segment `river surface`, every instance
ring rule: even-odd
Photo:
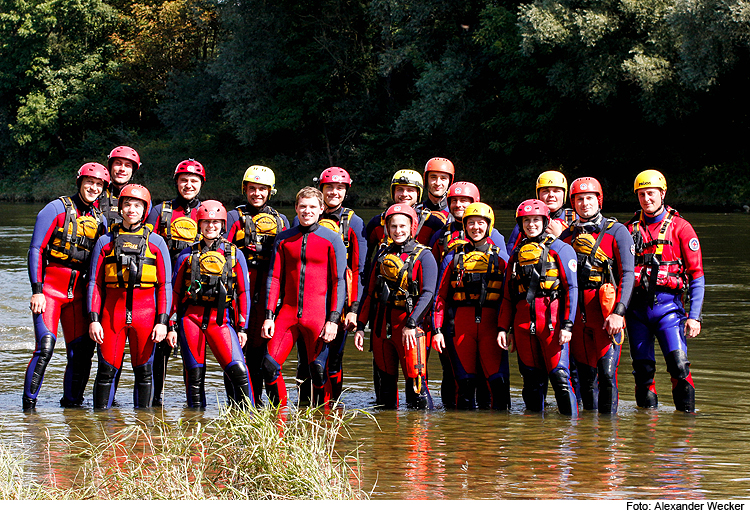
[[[429,361],[436,411],[373,410],[372,361],[367,352],[357,352],[350,336],[344,358],[345,390],[343,401],[347,407],[372,410],[377,422],[358,418],[352,427],[353,439],[342,442],[341,450],[359,449],[364,489],[373,491],[373,498],[396,499],[574,499],[750,499],[750,350],[748,326],[750,319],[750,216],[737,214],[692,214],[685,215],[694,225],[702,243],[707,286],[702,334],[688,343],[698,410],[694,416],[676,412],[671,400],[670,381],[662,358],[658,359],[657,387],[661,398],[659,410],[639,410],[634,403],[632,375],[626,340],[619,370],[620,409],[616,417],[602,416],[585,411],[575,420],[559,416],[551,394],[545,414],[525,413],[521,397],[521,380],[515,355],[511,355],[511,412],[443,410],[439,396],[440,360],[433,354]],[[216,418],[224,398],[220,367],[209,354],[207,373],[208,408],[201,413],[185,409],[181,360],[170,360],[163,408],[137,412],[131,407],[133,378],[128,354],[117,396],[120,405],[108,411],[94,413],[91,407],[91,381],[83,409],[64,409],[59,406],[65,357],[61,330],[56,352],[48,368],[35,414],[21,412],[23,376],[34,347],[26,255],[36,215],[43,204],[0,204],[0,362],[0,441],[26,459],[26,469],[39,480],[72,473],[76,468],[62,439],[74,440],[82,436],[94,440],[119,428],[158,416],[168,421]],[[513,224],[512,211],[498,211],[497,228],[507,237]],[[293,387],[295,361],[291,358],[283,370],[289,388]],[[615,216],[625,221],[631,214],[619,213]],[[365,220],[376,211],[362,211]]]

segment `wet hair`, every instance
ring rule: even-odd
[[[319,202],[322,208],[324,205],[324,200],[322,192],[318,189],[310,186],[308,186],[301,189],[297,194],[295,200],[295,207],[298,205],[300,200],[304,198],[316,198]]]

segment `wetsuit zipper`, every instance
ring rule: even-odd
[[[300,258],[301,262],[300,269],[300,282],[298,292],[298,308],[297,317],[300,318],[302,317],[303,305],[303,297],[305,276],[306,260],[306,248],[307,238],[310,233],[304,233],[303,236],[300,253]]]

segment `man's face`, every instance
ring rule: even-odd
[[[656,188],[644,188],[637,191],[637,196],[641,207],[644,213],[651,215],[658,214],[663,204],[663,200],[665,193],[662,189]]]
[[[129,182],[133,174],[134,169],[134,165],[132,161],[121,158],[114,158],[111,164],[111,176],[114,183],[119,187],[123,186]]]
[[[336,210],[342,203],[346,195],[347,189],[347,185],[342,183],[327,183],[323,185],[322,190],[324,198],[325,207],[330,211]]]
[[[135,198],[127,197],[122,200],[122,207],[120,213],[123,219],[123,225],[126,227],[130,227],[138,224],[143,221],[145,208],[145,204],[142,200]]]
[[[419,196],[419,190],[415,187],[404,185],[396,185],[394,192],[394,201],[398,204],[405,204],[411,206],[415,204]]]
[[[101,179],[88,176],[82,176],[79,189],[79,194],[81,198],[85,203],[90,204],[96,200],[103,191],[104,183]]]
[[[577,214],[582,218],[587,219],[593,217],[599,212],[598,197],[596,193],[580,193],[575,195],[574,200],[574,207]]]
[[[464,212],[469,205],[473,203],[473,199],[465,196],[459,196],[457,197],[451,197],[449,201],[449,210],[451,214],[454,218],[459,219],[463,218]]]
[[[547,205],[551,212],[554,212],[560,209],[564,204],[565,190],[558,187],[547,187],[539,189],[539,199]]]
[[[445,195],[450,185],[450,174],[438,171],[432,171],[427,174],[427,184],[430,195],[438,200]]]
[[[267,201],[270,195],[271,188],[269,186],[257,183],[247,182],[245,188],[245,192],[248,204],[256,208],[262,207]]]
[[[198,195],[201,189],[203,180],[200,176],[188,173],[180,173],[176,179],[176,184],[178,192],[186,201],[190,201]]]
[[[315,197],[303,197],[298,200],[295,209],[300,225],[305,227],[310,226],[317,222],[323,211],[323,207],[320,201]]]

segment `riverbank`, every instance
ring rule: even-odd
[[[197,421],[169,423],[156,419],[150,424],[142,423],[124,428],[94,443],[83,437],[73,441],[48,438],[48,449],[54,451],[67,450],[79,463],[79,471],[69,479],[51,474],[42,479],[27,477],[23,462],[7,445],[0,444],[0,499],[28,500],[33,499],[101,499],[134,500],[151,499],[180,500],[215,499],[325,499],[369,499],[369,494],[361,488],[358,452],[340,453],[336,447],[338,438],[349,437],[349,423],[361,413],[338,409],[325,414],[315,409],[292,410],[282,416],[277,409],[266,407],[250,412],[229,408],[216,419],[204,425]]]

